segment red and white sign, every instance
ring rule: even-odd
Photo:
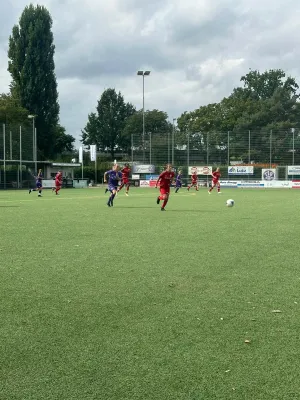
[[[292,188],[299,189],[300,189],[300,180],[293,180],[292,183]]]
[[[140,187],[150,187],[150,181],[146,180],[140,180]]]
[[[188,168],[188,174],[191,175],[194,173],[196,173],[198,175],[211,175],[212,173],[212,167],[210,166],[193,166]]]
[[[150,188],[151,187],[155,187],[156,186],[156,182],[158,181],[155,180],[150,180],[149,183]],[[160,184],[159,182],[157,186],[158,186],[159,188]]]

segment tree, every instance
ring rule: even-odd
[[[168,143],[167,142],[173,129],[172,125],[168,120],[168,115],[164,112],[156,109],[145,111],[144,115],[145,127],[145,150],[150,152],[150,144],[153,155],[159,152],[164,153],[168,147]],[[142,153],[143,145],[143,111],[140,110],[127,119],[125,127],[123,131],[124,142],[127,142],[127,151],[129,151],[131,147],[131,142],[133,137],[134,148]]]
[[[191,140],[191,146],[200,150],[202,145],[205,149],[205,138],[208,133],[210,157],[227,161],[228,144],[230,149],[230,155],[235,158],[248,160],[249,154],[249,131],[252,132],[251,143],[251,158],[264,163],[269,157],[270,151],[270,139],[272,130],[272,144],[274,159],[281,160],[285,157],[284,153],[288,152],[291,128],[300,128],[300,107],[298,91],[298,85],[293,77],[286,77],[283,70],[270,70],[262,73],[258,71],[251,71],[240,79],[244,86],[235,88],[230,96],[223,99],[220,103],[203,106],[192,112],[183,114],[177,121],[181,132],[189,132]]]
[[[6,142],[6,156],[7,160],[11,149],[13,159],[19,159],[20,153],[20,126],[22,126],[22,155],[23,159],[32,159],[33,155],[32,140],[32,125],[29,120],[28,117],[29,112],[21,106],[19,99],[9,94],[4,94],[0,94],[0,125],[5,124]],[[1,139],[0,146],[0,154],[3,154],[3,142]],[[1,130],[2,132],[2,125]]]
[[[69,153],[74,151],[74,146],[75,138],[68,134],[66,134],[66,131],[64,127],[60,125],[56,125],[55,145],[54,152],[57,154],[64,152],[68,152]]]
[[[124,99],[120,92],[116,93],[115,89],[110,88],[103,92],[97,106],[97,113],[89,113],[87,125],[82,132],[82,138],[81,140],[84,145],[96,144],[99,149],[104,150],[108,149],[113,159],[115,156],[115,152],[117,149],[121,150],[127,147],[127,138],[123,136],[123,132],[127,119],[136,112],[134,106],[129,103],[125,103]]]
[[[0,96],[0,122],[5,124],[14,123],[20,124],[25,122],[28,123],[28,110],[22,107],[19,99],[14,97],[10,94],[6,94],[2,93]]]
[[[57,132],[57,128],[59,121],[59,110],[57,86],[55,71],[54,57],[55,47],[53,43],[52,24],[52,19],[47,9],[42,6],[29,4],[24,10],[19,20],[19,24],[14,26],[12,30],[12,34],[9,38],[9,42],[8,59],[9,57],[8,70],[12,77],[11,90],[12,96],[20,99],[21,106],[28,110],[30,114],[36,115],[37,140],[37,145],[40,153],[46,157],[50,157],[54,155],[56,151],[60,151],[59,144],[61,141],[61,135],[59,135],[59,142],[56,144]]]
[[[172,131],[172,125],[168,120],[168,116],[165,112],[155,109],[150,111],[149,110],[145,111],[144,115],[145,125],[145,133],[160,134],[164,134]],[[143,131],[143,114],[142,110],[140,110],[127,119],[123,134],[126,136],[137,135],[142,135]]]

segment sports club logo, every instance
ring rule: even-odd
[[[265,170],[263,173],[263,179],[269,181],[275,180],[275,174],[273,170]]]

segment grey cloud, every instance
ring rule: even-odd
[[[207,20],[198,23],[187,20],[183,20],[178,16],[169,22],[169,30],[168,43],[176,45],[177,47],[182,46],[188,47],[207,46],[216,39],[221,41],[232,36],[232,29],[238,18],[238,16],[231,10],[225,9],[227,10],[219,10],[214,16]],[[199,52],[201,52],[201,48],[199,48]]]
[[[177,68],[176,64],[159,49],[154,46],[140,42],[128,48],[121,45],[110,46],[97,50],[96,48],[94,53],[83,56],[76,53],[70,54],[66,57],[62,57],[57,64],[56,74],[61,78],[80,78],[84,80],[92,79],[97,76],[113,75],[130,76],[134,74],[138,69],[146,67],[161,70],[168,70]]]

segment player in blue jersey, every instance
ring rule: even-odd
[[[29,194],[33,191],[38,191],[38,197],[42,197],[42,180],[43,178],[42,169],[39,169],[38,173],[36,177],[36,188],[34,189],[29,189]]]
[[[108,190],[111,194],[107,203],[108,206],[111,207],[113,206],[113,201],[116,195],[118,186],[118,182],[122,179],[122,175],[119,171],[119,167],[116,163],[111,170],[105,172],[104,175],[104,182],[107,182],[107,175],[108,177]]]
[[[177,193],[182,186],[182,172],[183,171],[179,170],[176,178],[175,189],[175,193]]]

